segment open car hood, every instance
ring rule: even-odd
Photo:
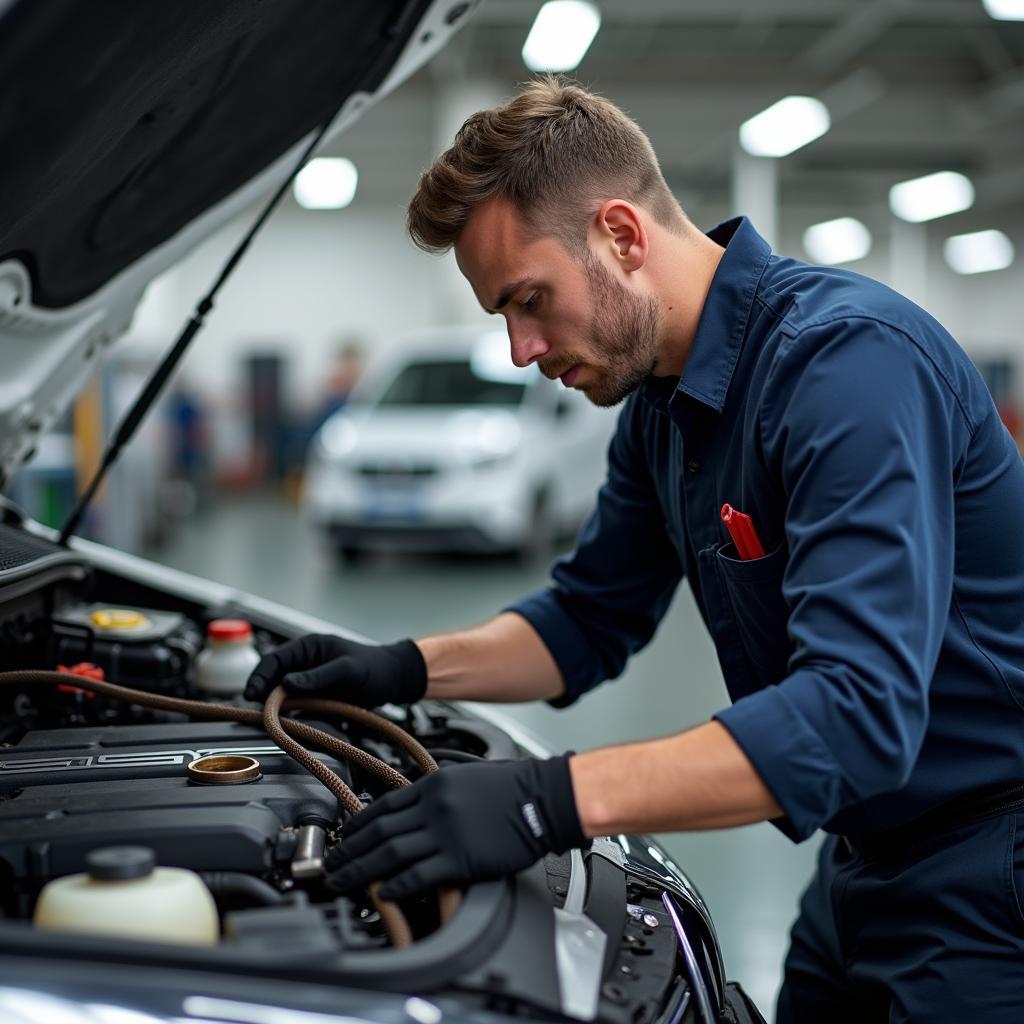
[[[105,0],[0,0],[0,130],[5,141],[5,159],[0,162],[0,473],[5,482],[18,464],[32,458],[38,437],[56,421],[91,376],[105,349],[126,331],[147,284],[242,210],[280,186],[319,126],[340,110],[323,142],[329,142],[439,50],[477,4],[478,0],[208,0],[200,4]]]

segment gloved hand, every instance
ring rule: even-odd
[[[381,880],[380,896],[389,900],[400,899],[442,883],[459,883],[496,878],[528,867],[548,852],[560,853],[586,842],[576,807],[569,766],[569,753],[555,758],[457,764],[428,775],[410,786],[387,793],[344,825],[342,838],[325,859],[329,887],[344,893]]]
[[[389,702],[408,703],[417,701],[424,696],[427,686],[427,667],[416,643],[408,639],[381,646],[368,645],[330,635],[310,634],[285,643],[263,657],[249,677],[244,693],[245,699],[262,702],[276,685],[283,685],[288,692],[297,696],[326,696],[368,708]]]

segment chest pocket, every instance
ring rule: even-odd
[[[788,549],[784,543],[760,559],[741,560],[734,545],[730,543],[718,548],[715,554],[716,571],[723,591],[730,605],[743,648],[759,687],[778,683],[786,676],[788,661],[793,649],[787,630],[789,610],[782,594],[782,582],[788,559]]]

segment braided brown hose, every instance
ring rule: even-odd
[[[284,724],[280,718],[280,709],[286,698],[286,691],[281,687],[277,687],[267,697],[263,709],[261,721],[264,728],[271,739],[336,796],[340,805],[351,814],[355,814],[362,810],[364,805],[346,783],[334,772],[286,733]]]
[[[390,739],[412,756],[424,773],[428,774],[438,770],[436,761],[425,747],[398,725],[368,709],[333,699],[313,698],[293,698],[284,703],[283,711],[301,710],[328,715],[335,715],[363,725]]]
[[[263,716],[261,711],[232,705],[182,699],[136,690],[105,681],[42,670],[20,670],[11,672],[0,672],[0,684],[7,683],[14,685],[38,685],[45,684],[70,685],[131,703],[162,710],[184,713],[191,717],[218,720],[231,720],[262,727]],[[404,776],[379,759],[347,742],[299,721],[285,718],[281,725],[290,734],[317,748],[358,764],[373,773],[393,788],[399,788],[408,784]]]
[[[335,773],[285,733],[279,711],[286,700],[287,694],[283,687],[278,686],[267,696],[264,706],[262,720],[264,728],[270,737],[330,790],[349,813],[357,813],[365,807],[348,785]],[[396,904],[382,899],[379,895],[379,882],[374,882],[369,887],[369,894],[379,914],[394,947],[403,947],[412,944],[412,933],[406,918]]]
[[[408,780],[382,761],[355,746],[295,719],[280,719],[277,713],[286,696],[284,690],[278,687],[276,704],[272,706],[275,731],[267,730],[273,739],[329,789],[349,813],[357,813],[364,805],[340,778],[290,737],[298,737],[311,746],[352,761],[374,773],[395,789],[407,785]],[[186,714],[194,718],[235,721],[253,725],[265,725],[265,712],[236,706],[175,698],[132,689],[109,682],[44,670],[19,670],[0,673],[0,685],[71,685],[133,704]],[[394,946],[408,945],[411,940],[411,931],[395,904],[386,904],[395,911],[382,910],[375,885],[369,889]],[[443,889],[439,895],[442,922],[449,920],[457,908],[460,896],[457,890]],[[318,701],[323,712],[346,714],[351,706],[331,701]],[[424,757],[433,762],[428,752],[411,737],[403,732],[405,749],[414,744],[422,753],[415,757],[422,767]],[[360,715],[360,720],[367,724],[379,726]],[[365,713],[375,719],[387,721],[369,712]]]
[[[340,701],[320,698],[287,699],[282,710],[304,710],[328,716],[337,716],[357,722],[389,738],[408,752],[426,774],[436,772],[438,768],[437,762],[422,744],[396,724],[370,710]],[[459,889],[451,886],[440,886],[438,892],[440,919],[446,924],[454,915],[460,905],[462,896]],[[408,781],[400,775],[402,786]],[[371,896],[376,891],[371,888]]]

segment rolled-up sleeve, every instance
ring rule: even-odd
[[[957,468],[970,437],[970,426],[940,370],[912,338],[893,327],[866,317],[809,327],[780,346],[761,400],[759,419],[764,454],[787,496],[786,529],[789,558],[783,582],[792,652],[785,680],[748,696],[716,715],[741,746],[790,820],[792,838],[805,839],[847,805],[903,786],[916,762],[928,724],[928,693],[951,604],[954,563],[954,490]]]
[[[683,572],[678,554],[666,531],[664,516],[643,445],[641,397],[633,395],[625,405],[609,448],[607,477],[598,494],[597,505],[581,529],[573,553],[555,563],[552,573],[553,585],[525,597],[505,609],[523,616],[536,630],[559,666],[565,685],[563,695],[549,702],[556,707],[569,705],[602,681],[620,676],[630,656],[650,641],[668,606]]]

